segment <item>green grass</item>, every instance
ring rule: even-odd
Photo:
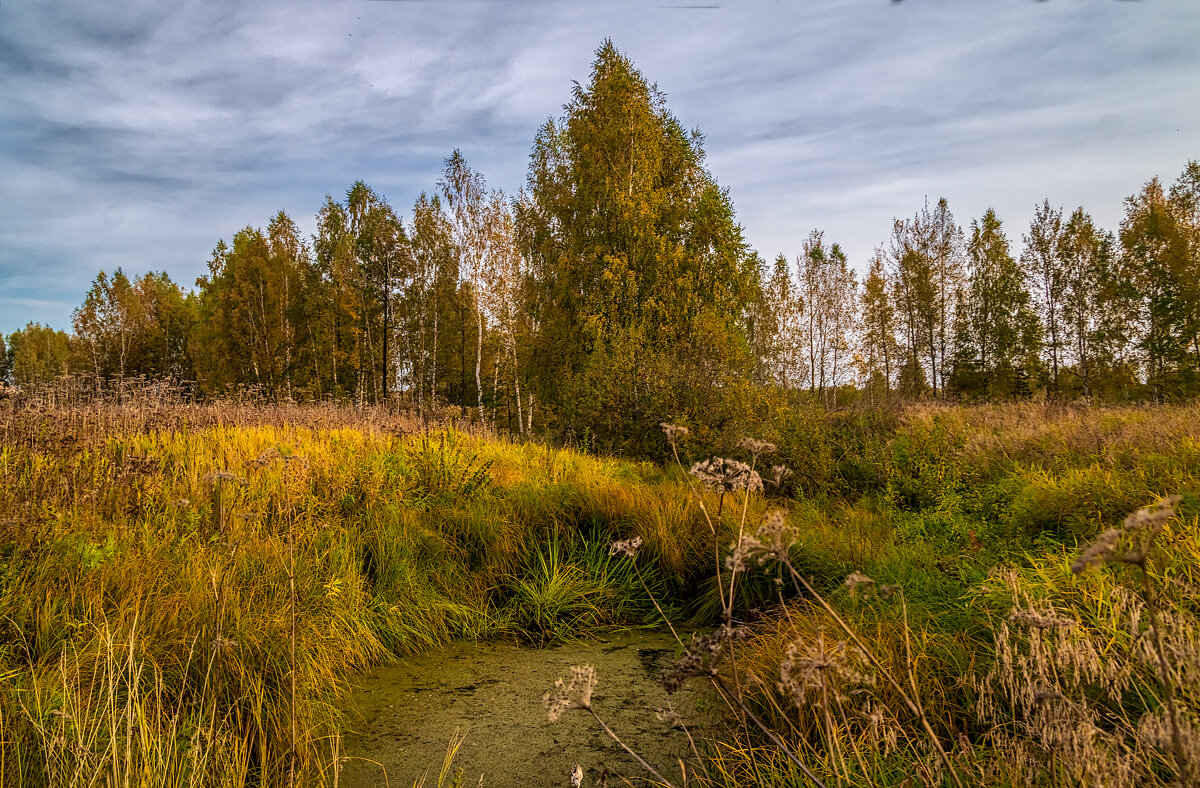
[[[737,534],[740,494],[728,497],[714,536],[679,469],[449,431],[410,435],[320,415],[329,426],[294,426],[273,413],[232,424],[182,411],[173,415],[82,413],[3,417],[0,449],[0,785],[272,785],[329,780],[348,680],[376,663],[459,639],[516,636],[535,644],[583,636],[601,627],[651,625],[661,620],[629,558],[607,554],[611,540],[642,536],[637,568],[669,615],[707,625],[716,621],[714,546],[724,553]],[[1183,622],[1194,620],[1195,538],[1200,472],[1197,407],[1092,411],[1000,407],[915,409],[899,414],[826,417],[797,411],[767,435],[799,472],[786,490],[746,502],[751,531],[770,507],[785,505],[799,536],[792,561],[898,675],[906,674],[906,633],[914,655],[913,674],[931,720],[945,742],[968,741],[961,767],[988,784],[1021,784],[1007,748],[1036,737],[1015,724],[1024,710],[993,681],[999,626],[1026,597],[1079,618],[1113,666],[1130,650],[1128,607],[1113,612],[1136,580],[1118,568],[1080,578],[1064,570],[1076,544],[1165,493],[1185,493],[1180,519],[1158,573],[1168,609]],[[891,733],[850,721],[832,732],[773,690],[789,642],[836,630],[825,615],[780,589],[770,571],[741,578],[734,610],[756,633],[738,648],[748,698],[834,783],[899,785],[930,757],[904,713],[889,718]],[[713,772],[800,785],[764,740],[735,731],[714,747]],[[1138,662],[1127,694],[1109,704],[1106,719],[1136,722],[1162,705],[1151,672]],[[908,627],[895,600],[852,598],[841,582],[852,570],[904,587]],[[291,704],[293,603],[288,579],[295,566],[295,708]],[[1017,593],[988,573],[999,564],[1015,572]],[[857,699],[899,709],[898,699],[881,690]],[[997,702],[989,717],[978,709],[985,688]],[[1010,632],[1009,644],[1027,656],[1030,644]],[[1069,777],[1042,766],[1044,784]],[[1078,683],[1065,688],[1092,696],[1096,687]],[[870,750],[871,735],[885,735],[886,746]],[[1181,696],[1195,710],[1191,688]]]

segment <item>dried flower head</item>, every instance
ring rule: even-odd
[[[783,465],[774,465],[771,469],[768,479],[773,486],[780,487],[784,481],[793,475],[793,471],[789,468]]]
[[[743,572],[770,551],[755,537],[748,534],[743,534],[738,541],[730,544],[731,554],[725,558],[725,568],[733,572]]]
[[[1100,534],[1094,541],[1083,548],[1072,564],[1071,571],[1077,575],[1093,565],[1109,561],[1113,559],[1123,534],[1121,529],[1110,528]]]
[[[562,676],[556,680],[554,689],[541,698],[547,707],[549,722],[556,722],[563,713],[572,709],[590,709],[592,692],[597,682],[593,665],[571,666],[570,682],[564,682]]]
[[[677,446],[680,441],[689,435],[689,430],[685,427],[664,422],[659,424],[669,444],[673,447]]]
[[[840,700],[846,701],[843,689],[850,686],[874,686],[876,677],[867,670],[868,661],[858,648],[840,640],[828,648],[822,631],[814,642],[806,644],[796,641],[789,645],[785,659],[780,662],[779,692],[791,695],[795,704],[800,707],[815,699],[819,699],[826,693],[830,693]]]
[[[782,509],[772,509],[765,514],[763,521],[757,529],[758,540],[775,560],[783,561],[787,560],[790,549],[797,543],[797,535],[795,531],[788,523],[786,517],[786,511]]]
[[[672,708],[665,708],[659,707],[656,711],[656,718],[661,722],[667,723],[673,727],[684,727],[683,721],[680,715]]]
[[[739,443],[739,447],[745,450],[756,459],[761,455],[775,452],[778,448],[773,444],[746,437]]]
[[[690,469],[690,473],[709,488],[730,491],[736,490],[761,491],[763,487],[761,476],[749,466],[736,460],[714,457],[694,464]]]
[[[726,643],[749,634],[744,628],[724,625],[704,636],[693,635],[692,641],[684,650],[679,659],[660,674],[660,679],[669,694],[679,690],[687,679],[698,676],[711,676],[716,674],[716,670],[724,654]]]
[[[276,448],[268,448],[263,451],[253,460],[249,460],[245,463],[246,467],[255,470],[265,469],[274,463],[281,456]]]
[[[1153,504],[1139,509],[1125,518],[1123,526],[1126,531],[1145,530],[1157,535],[1165,523],[1173,517],[1175,513],[1174,507],[1180,503],[1182,497],[1178,495],[1172,495],[1159,500]]]
[[[1052,629],[1067,628],[1076,624],[1073,619],[1051,613],[1042,613],[1031,609],[1023,610],[1014,608],[1009,615],[1009,621],[1027,626],[1034,629]]]
[[[227,471],[221,471],[212,471],[202,477],[202,481],[213,484],[227,482],[245,486],[248,482],[245,478]]]
[[[873,579],[857,571],[853,571],[844,581],[844,585],[853,592],[857,591],[862,586],[872,586],[876,583]]]
[[[1108,529],[1083,548],[1072,564],[1071,569],[1077,575],[1093,565],[1105,562],[1119,562],[1141,564],[1145,561],[1146,556],[1165,523],[1175,515],[1175,507],[1181,500],[1181,496],[1173,495],[1162,499],[1149,506],[1141,508],[1126,517],[1121,528]],[[1132,543],[1124,550],[1119,549],[1127,536]]]
[[[638,550],[643,545],[643,540],[641,536],[635,536],[628,539],[616,541],[611,544],[609,550],[609,555],[614,556],[619,554],[634,558]]]
[[[899,584],[885,584],[878,586],[878,592],[880,597],[885,600],[889,599],[894,595],[902,591],[902,586]]]
[[[1064,695],[1056,690],[1050,689],[1043,689],[1034,693],[1032,702],[1036,705],[1044,705],[1049,703],[1066,699]]]
[[[246,467],[256,471],[268,468],[278,462],[282,462],[285,468],[294,463],[301,463],[305,462],[304,458],[287,450],[281,451],[276,447],[269,447],[260,453],[256,458],[245,463]]]
[[[231,651],[236,645],[236,641],[222,636],[218,633],[214,638],[211,644],[211,649],[215,652]]]
[[[1127,553],[1118,560],[1128,563],[1142,564],[1166,522],[1175,515],[1175,506],[1182,500],[1181,496],[1175,495],[1161,499],[1150,506],[1144,507],[1131,514],[1124,520],[1123,525],[1126,535],[1132,538],[1133,544]]]

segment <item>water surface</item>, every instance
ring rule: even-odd
[[[449,741],[457,728],[467,735],[453,765],[463,770],[463,785],[496,788],[565,786],[576,762],[585,768],[587,786],[606,768],[632,778],[643,774],[641,768],[608,737],[585,711],[569,711],[556,723],[549,723],[541,698],[572,665],[594,664],[598,680],[593,696],[593,708],[618,735],[667,776],[680,774],[676,759],[688,758],[689,746],[685,734],[656,719],[656,709],[672,704],[688,724],[696,721],[692,736],[699,738],[719,716],[712,697],[699,682],[670,697],[656,681],[657,673],[674,658],[677,646],[669,634],[642,631],[615,635],[546,649],[534,649],[510,643],[465,643],[403,659],[397,665],[382,667],[362,679],[353,699],[359,716],[344,740],[344,753],[351,758],[344,764],[340,784],[350,788],[409,787],[427,771],[426,788],[433,787]],[[609,785],[623,784],[615,777]]]

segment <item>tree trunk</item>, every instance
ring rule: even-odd
[[[389,388],[388,371],[389,354],[390,314],[390,258],[386,255],[384,256],[383,287],[384,300],[383,309],[382,364],[382,396],[384,403],[388,401]]]
[[[478,299],[478,289],[476,289],[477,337],[475,376],[477,395],[477,404],[480,422],[484,421],[484,414],[482,400],[481,367],[482,359],[483,324],[482,311]]]
[[[498,409],[497,404],[500,357],[498,352],[494,361],[493,381],[493,427],[496,423],[498,418]]]
[[[519,371],[517,363],[517,355],[515,349],[515,340],[510,346],[510,356],[512,363],[512,369],[515,401],[518,421],[518,434],[525,435],[524,420],[522,410],[522,402],[519,377]]]

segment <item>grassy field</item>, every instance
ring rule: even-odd
[[[333,784],[347,680],[372,664],[462,638],[519,637],[535,645],[615,625],[654,624],[662,617],[716,627],[726,611],[733,626],[687,678],[717,682],[731,693],[730,728],[683,777],[668,764],[655,764],[670,783],[811,785],[804,768],[825,785],[1122,785],[1188,783],[1200,775],[1200,645],[1196,641],[1200,558],[1200,407],[1080,410],[1031,405],[840,413],[796,409],[761,436],[779,447],[757,459],[758,471],[782,462],[796,472],[780,486],[752,492],[703,489],[684,470],[709,454],[680,438],[680,464],[619,460],[448,428],[429,429],[397,414],[326,407],[142,406],[12,408],[0,415],[0,785],[238,785]],[[1100,544],[1098,565],[1072,573],[1077,550],[1134,511],[1179,493],[1172,517],[1136,523]],[[609,550],[610,542],[641,537],[634,557]],[[760,552],[734,549],[763,524]]]

